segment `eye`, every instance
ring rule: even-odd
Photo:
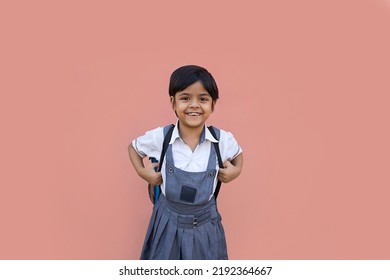
[[[188,101],[191,99],[187,96],[183,96],[179,98],[181,99],[180,100],[184,101]]]
[[[200,100],[202,102],[208,102],[209,100],[209,98],[207,97],[201,97]]]

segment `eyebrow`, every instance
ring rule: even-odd
[[[183,92],[182,92],[177,95],[193,95],[191,93]],[[208,93],[200,93],[199,96],[212,96]]]

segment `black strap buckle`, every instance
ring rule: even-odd
[[[198,218],[194,217],[193,220],[193,228],[197,228],[197,222]]]

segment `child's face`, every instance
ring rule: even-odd
[[[171,98],[172,107],[179,119],[181,126],[185,126],[189,128],[196,128],[203,127],[205,122],[213,111],[213,109],[215,102],[209,94],[204,88],[201,82],[198,81],[181,91],[177,92],[175,96]]]

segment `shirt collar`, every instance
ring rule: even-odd
[[[206,125],[206,123],[201,134],[199,144],[201,144],[206,140],[208,140],[215,143],[218,143],[219,141],[213,137]],[[173,144],[175,140],[179,138],[181,139],[179,132],[178,126],[179,124],[179,119],[178,121],[177,119],[176,124],[172,133],[172,136],[170,141],[169,144]]]

